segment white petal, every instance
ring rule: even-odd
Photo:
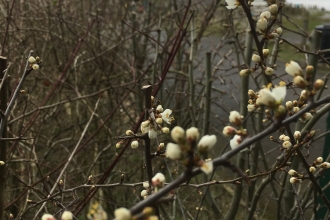
[[[150,126],[146,127],[141,126],[141,132],[144,133],[148,133],[150,129]]]
[[[164,121],[169,124],[171,124],[170,117],[170,116],[172,112],[172,110],[168,109],[166,109],[166,111],[165,109],[161,115],[162,115],[163,122]]]
[[[233,139],[230,140],[230,145],[232,149],[233,149],[237,148],[242,141],[242,140],[241,136],[237,135],[236,134],[233,138]]]
[[[157,132],[155,130],[151,129],[150,129],[148,133],[149,138],[151,139],[155,139],[157,136]]]
[[[180,159],[182,154],[181,147],[179,145],[172,143],[168,143],[166,147],[166,157],[167,157],[174,160]]]
[[[259,96],[257,100],[257,104],[259,105],[261,104],[269,106],[270,105],[276,101],[272,93],[269,89],[263,89],[259,91]]]
[[[281,103],[284,99],[286,95],[286,87],[284,86],[279,86],[281,87],[277,87],[272,90],[273,97],[274,97],[277,102]]]
[[[213,170],[213,163],[212,161],[208,161],[204,163],[203,164],[200,168],[205,174],[210,174]]]
[[[295,76],[302,75],[302,70],[300,66],[297,62],[291,61],[290,61],[289,65],[287,62],[286,65],[285,71],[290,75]]]
[[[264,11],[266,12],[262,12],[260,15],[260,18],[266,18],[267,20],[271,17],[271,13],[268,11]]]
[[[131,218],[131,214],[129,210],[125,208],[119,208],[115,210],[114,215],[116,220],[130,220]]]
[[[206,135],[202,137],[197,146],[198,150],[205,151],[209,150],[211,148],[215,145],[217,141],[217,137],[214,135]]]

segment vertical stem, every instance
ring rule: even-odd
[[[231,220],[235,219],[236,213],[237,215],[238,208],[240,204],[241,197],[243,189],[242,183],[240,184],[236,184],[234,188],[234,195],[231,204],[225,217],[224,220]],[[237,165],[239,169],[244,170],[245,165],[246,153],[248,151],[244,150],[240,152],[237,157]],[[240,176],[238,173],[238,177]]]
[[[145,159],[147,175],[149,183],[150,184],[151,184],[151,180],[153,176],[152,169],[151,157],[150,150],[151,149],[150,144],[150,140],[148,136],[144,139],[145,145]],[[146,118],[144,119],[148,120],[149,116],[149,111],[150,111],[152,106],[151,102],[151,98],[152,86],[150,85],[146,86],[145,85],[142,89],[144,90],[145,98],[145,111],[146,111],[145,116]]]
[[[294,203],[294,196],[292,185],[288,180],[285,184],[285,188],[286,190],[284,194],[284,207],[285,215],[289,215],[292,207],[293,207]],[[299,162],[299,158],[293,156],[292,163],[291,161],[290,169],[296,170],[298,169],[300,164]],[[296,131],[301,131],[302,127],[303,124],[299,121],[296,123],[295,130]],[[286,172],[284,175],[288,175]],[[293,142],[292,144],[294,144]]]
[[[242,184],[238,184],[240,185],[235,185],[234,195],[227,213],[226,212],[225,220],[229,220],[234,219],[237,213],[239,204],[242,196],[242,193],[243,189]],[[246,117],[247,115],[248,94],[249,84],[249,76],[241,76],[241,88],[240,101],[241,99],[240,108],[240,114]],[[249,68],[250,66],[252,56],[253,48],[253,38],[251,34],[247,31],[246,32],[246,39],[245,44],[244,59],[246,62],[247,67],[245,68]],[[246,151],[242,151],[238,154],[237,161],[237,166],[241,169],[243,170],[245,165],[245,157],[247,157],[247,155]],[[245,127],[247,121],[245,120],[244,119],[243,126]]]
[[[4,195],[5,175],[5,164],[4,166],[0,166],[0,219],[3,219]],[[7,84],[5,81],[0,92],[0,110],[5,113],[7,106]],[[6,141],[0,140],[0,160],[4,162],[6,165],[6,155],[7,143]],[[7,64],[7,58],[1,56],[0,59],[0,76],[1,80],[5,80],[4,77],[4,72],[6,68]],[[7,131],[6,124],[5,122],[4,127],[1,136],[3,138],[7,137]],[[1,118],[2,121],[5,118]]]
[[[211,75],[211,54],[212,53],[208,52],[206,54],[206,73],[205,92],[204,113],[203,129],[202,134],[203,135],[205,135],[209,133],[209,129],[211,105],[211,88],[212,84]]]
[[[240,110],[240,114],[244,116],[245,118],[247,115],[248,96],[249,84],[249,76],[242,76],[241,79],[241,95],[240,99],[241,101]],[[253,38],[251,34],[247,31],[246,32],[246,36],[245,47],[244,56],[248,66],[245,68],[249,68],[250,66],[252,56],[253,48]],[[246,122],[246,120],[244,120],[244,122],[243,126],[245,126]]]
[[[188,65],[189,73],[189,107],[190,115],[192,122],[192,126],[196,127],[196,117],[194,107],[194,86],[195,88],[194,84],[193,67],[194,55],[195,47],[197,44],[196,39],[195,41],[194,34],[195,25],[194,23],[195,21],[194,16],[191,21],[191,44],[189,62],[189,67]]]
[[[204,117],[202,135],[205,135],[209,133],[210,116],[211,106],[211,90],[212,84],[211,73],[212,75],[211,66],[211,53],[207,51],[206,56],[206,71],[205,90],[205,94],[204,101],[205,99],[204,106]],[[206,193],[206,198],[212,209],[215,216],[220,216],[221,212],[221,211],[217,205],[212,195],[210,190],[209,189]],[[203,174],[203,178],[206,183],[208,179],[207,174]],[[203,156],[204,160],[205,159],[209,156],[206,152]]]
[[[322,33],[319,31],[315,29],[314,30],[312,34],[311,45],[311,52],[317,52],[319,50],[321,38],[322,37]],[[311,79],[311,82],[314,82],[315,80],[315,74],[317,70],[318,56],[316,55],[309,55],[309,65],[312,65],[314,68],[314,73]]]

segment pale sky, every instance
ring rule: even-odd
[[[316,5],[320,8],[323,7],[327,9],[328,10],[330,10],[330,0],[287,0],[288,3],[296,4],[311,5]]]

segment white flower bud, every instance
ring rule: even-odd
[[[164,127],[161,129],[162,133],[167,134],[169,133],[169,128],[168,127]]]
[[[31,64],[36,62],[36,59],[32,56],[30,56],[28,60],[29,64],[30,62]]]
[[[146,190],[142,190],[141,193],[141,197],[144,197],[148,195],[148,191]]]
[[[301,132],[299,131],[295,131],[294,134],[295,139],[298,140],[299,140],[301,136]]]
[[[155,186],[162,186],[165,181],[165,176],[161,173],[157,173],[152,179],[152,184]]]
[[[266,58],[267,57],[269,53],[269,49],[263,49],[262,52],[263,52],[263,56]]]
[[[324,85],[324,81],[321,79],[317,79],[314,84],[313,87],[316,91],[320,90]]]
[[[133,149],[138,148],[139,144],[140,143],[136,140],[135,140],[131,142],[131,146]]]
[[[291,61],[289,62],[291,63],[286,63],[286,67],[285,69],[286,73],[287,73],[292,76],[301,76],[303,72],[300,66],[297,62]]]
[[[226,136],[231,136],[235,135],[237,131],[234,127],[230,126],[225,126],[223,130],[223,134]]]
[[[293,81],[296,86],[300,88],[305,88],[308,84],[308,82],[301,76],[295,76]]]
[[[163,109],[162,105],[158,105],[156,109],[157,112],[162,113],[163,111]]]
[[[326,169],[330,168],[330,163],[328,162],[323,162],[320,166],[321,168]]]
[[[4,161],[0,161],[0,166],[6,165],[5,164],[5,162]]]
[[[303,180],[296,178],[298,177],[291,177],[290,179],[290,183],[294,184],[297,183],[301,183],[302,181]]]
[[[290,141],[290,137],[288,136],[284,136],[283,141]]]
[[[283,148],[287,149],[291,147],[292,145],[290,141],[284,141],[282,145],[283,147]]]
[[[294,113],[296,113],[300,111],[300,108],[298,107],[294,107],[293,110]]]
[[[259,63],[261,60],[260,56],[255,54],[253,54],[252,57],[252,61],[256,63]]]
[[[287,101],[286,104],[287,109],[290,110],[293,108],[293,102],[291,101]]]
[[[313,166],[312,165],[309,169],[310,172],[312,173],[316,171],[316,168]]]
[[[257,31],[262,32],[266,31],[268,23],[267,20],[268,19],[262,18],[258,20],[257,23]]]
[[[250,97],[254,97],[255,96],[255,92],[253,90],[249,89],[248,92],[248,94]]]
[[[312,119],[313,117],[313,115],[311,113],[307,112],[308,113],[304,113],[302,117],[304,118],[304,120],[308,121]]]
[[[316,160],[317,163],[322,163],[323,162],[323,158],[322,157],[318,157]]]
[[[248,104],[247,106],[248,112],[252,112],[256,109],[254,104]]]
[[[158,149],[161,150],[163,147],[164,149],[165,144],[163,143],[159,143]]]
[[[280,37],[282,33],[282,28],[280,27],[276,29],[275,31]]]
[[[168,143],[166,147],[166,157],[170,158],[171,159],[176,160],[181,159],[182,155],[182,151],[180,146],[177,144],[172,143]]]
[[[230,145],[232,149],[236,149],[242,141],[242,137],[239,135],[235,135],[230,141]]]
[[[208,151],[210,149],[215,145],[217,141],[217,137],[214,135],[206,135],[202,137],[197,146],[198,150],[200,153],[204,153]]]
[[[191,141],[195,141],[199,139],[200,135],[200,134],[197,128],[193,127],[192,127],[186,130],[186,139]]]
[[[276,15],[278,10],[278,6],[275,4],[273,4],[269,6],[269,10],[272,15]]]
[[[274,71],[272,68],[268,67],[267,67],[265,71],[265,74],[271,76],[269,75],[273,75]]]
[[[48,214],[44,214],[41,219],[42,220],[56,220],[53,215]]]
[[[125,208],[119,208],[114,211],[114,215],[116,220],[131,220],[131,214],[129,210]]]
[[[64,211],[61,217],[61,220],[72,220],[73,218],[73,214],[69,211]]]
[[[118,142],[117,144],[116,142],[116,148],[120,148],[122,144],[122,142]]]
[[[173,128],[171,132],[171,136],[174,141],[178,143],[182,143],[185,139],[185,133],[184,129],[179,126],[177,126]]]
[[[295,170],[291,169],[288,171],[288,174],[291,176],[299,176],[299,175]]]
[[[251,72],[251,70],[249,69],[244,69],[240,71],[239,74],[241,76],[248,76]]]
[[[125,134],[128,135],[133,135],[134,134],[132,130],[126,130]]]
[[[283,141],[284,141],[284,139],[286,135],[283,134],[279,136],[279,139]]]
[[[157,118],[155,119],[156,123],[161,125],[163,122],[162,118]]]
[[[149,182],[143,182],[143,188],[148,189],[150,185],[149,186]]]
[[[264,11],[266,12],[262,12],[260,15],[260,19],[264,18],[268,20],[271,16],[271,13],[268,11]]]
[[[37,64],[33,64],[32,66],[33,70],[38,70],[39,69],[39,65]]]
[[[307,90],[302,90],[301,92],[300,99],[306,100],[308,96]]]
[[[229,117],[229,121],[237,126],[240,126],[242,123],[242,119],[240,113],[236,111],[231,111]]]

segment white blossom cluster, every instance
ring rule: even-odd
[[[61,217],[61,220],[72,220],[73,218],[73,214],[69,211],[64,211]],[[42,220],[56,220],[56,219],[53,215],[49,214],[44,214],[41,219]]]
[[[244,137],[247,135],[247,131],[242,126],[243,122],[242,124],[243,115],[242,117],[239,112],[235,111],[231,111],[229,116],[229,120],[231,123],[237,127],[237,130],[235,127],[231,126],[225,126],[223,130],[223,134],[226,136],[230,137],[234,136],[233,137],[230,141],[230,145],[232,149],[234,149],[238,147],[241,142],[242,142]]]
[[[318,157],[309,168],[309,172],[313,173],[316,172],[317,168],[329,169],[330,167],[330,163],[328,162],[323,162],[323,158],[322,157]],[[291,177],[290,179],[290,183],[294,184],[295,183],[301,183],[304,179],[308,179],[303,176],[305,175],[300,174],[296,171],[292,169],[288,171],[288,173]]]
[[[173,110],[169,109],[163,109],[162,105],[155,105],[154,102],[154,98],[155,97],[151,96],[151,101],[153,108],[152,107],[150,114],[149,112],[150,117],[146,120],[142,122],[140,128],[142,133],[148,133],[148,137],[151,139],[155,139],[159,133],[169,134],[169,128],[162,125],[164,121],[166,124],[170,124],[175,120],[173,116],[171,116]],[[134,139],[136,140],[132,139],[131,146],[134,149],[138,148],[139,144],[139,140],[138,138]],[[126,133],[127,136],[136,136],[132,130],[127,130]],[[116,144],[116,148],[120,148],[125,141],[124,139]]]
[[[40,58],[37,56],[36,58],[32,56],[31,55],[28,59],[28,61],[30,65],[30,66],[33,70],[37,70],[39,69],[39,65],[41,62]]]
[[[172,129],[171,134],[172,139],[177,143],[168,143],[166,147],[166,157],[175,160],[182,160],[186,159],[185,154],[189,151],[194,150],[194,146],[199,139],[197,146],[197,150],[199,154],[203,154],[208,152],[215,145],[217,141],[217,137],[214,135],[205,135],[199,140],[200,134],[197,128],[193,127],[190,128],[185,131],[182,127],[177,126]],[[205,161],[201,159],[194,161],[196,166],[198,166],[204,173],[208,174],[213,171],[213,163],[211,160]]]

